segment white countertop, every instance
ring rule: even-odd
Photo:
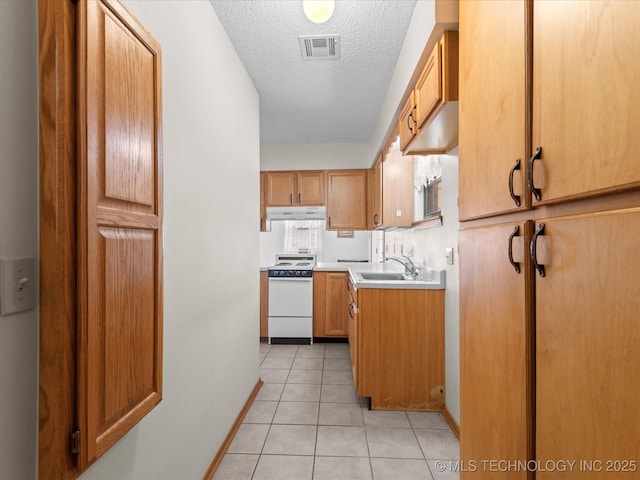
[[[313,270],[319,272],[349,272],[350,278],[353,285],[357,288],[400,289],[430,289],[445,290],[445,271],[427,268],[427,278],[430,280],[364,280],[357,276],[357,273],[371,272],[390,273],[404,273],[404,269],[400,265],[395,262],[380,263],[360,262],[318,262],[315,266]],[[268,266],[261,266],[260,271],[267,271]]]

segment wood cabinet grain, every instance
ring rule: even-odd
[[[367,170],[333,170],[327,172],[327,184],[328,188],[327,199],[327,230],[366,230],[367,226]]]
[[[349,298],[346,287],[348,275],[348,272],[314,272],[314,337],[347,337],[348,333],[348,322],[347,309],[349,302]]]
[[[376,289],[359,289],[356,295],[352,295],[349,309],[351,338],[354,344],[351,350],[356,388],[360,396],[371,397],[371,408],[385,410],[441,411],[444,407],[444,290]]]

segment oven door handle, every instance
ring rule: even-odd
[[[269,281],[294,281],[298,282],[301,281],[312,282],[313,278],[314,277],[268,277]]]

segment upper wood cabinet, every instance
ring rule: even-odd
[[[459,213],[460,221],[507,212],[527,207],[529,200],[525,192],[527,151],[526,134],[526,84],[525,43],[526,39],[525,2],[462,1],[459,5],[460,23],[460,101],[459,182]],[[510,194],[509,184],[513,186],[513,198]]]
[[[287,171],[281,172],[266,172],[266,206],[315,205],[325,205],[325,193],[324,180],[325,176],[323,171],[299,171],[297,172]]]
[[[349,303],[349,298],[346,286],[348,277],[348,272],[314,272],[314,309],[313,311],[314,337],[346,337],[348,333],[348,319],[347,310]]]
[[[532,154],[541,146],[541,158],[530,165],[533,170],[534,204],[553,203],[560,201],[599,195],[621,190],[640,187],[640,135],[640,37],[637,33],[637,27],[640,22],[640,3],[634,2],[581,1],[566,0],[557,2],[535,1],[533,8],[533,102]]]
[[[533,3],[533,18],[528,14],[526,1],[484,2],[465,1],[460,3],[460,82],[459,211],[461,221],[490,216],[529,207],[600,195],[640,187],[640,170],[637,156],[640,146],[640,138],[635,133],[640,125],[640,95],[636,95],[640,81],[640,42],[632,32],[640,19],[640,5],[634,3],[572,0],[555,2],[537,1]],[[527,23],[533,33],[533,38],[528,34]]]
[[[327,230],[367,230],[367,170],[336,170],[327,172],[327,183],[328,187],[327,202]]]
[[[383,206],[382,215],[382,225],[385,227],[411,227],[413,220],[414,209],[413,166],[413,156],[404,156],[400,150],[392,149],[386,155],[382,164],[382,202]]]
[[[383,224],[382,205],[382,160],[383,156],[380,154],[377,159],[374,167],[367,172],[367,188],[368,200],[367,207],[368,211],[367,226],[367,230],[373,230],[379,227]]]
[[[458,31],[446,31],[429,53],[426,63],[399,116],[400,148],[405,154],[423,154],[446,153],[456,146],[458,141]]]
[[[399,124],[400,146],[401,150],[406,149],[408,145],[415,137],[418,131],[418,128],[415,119],[416,104],[415,101],[415,91],[412,90],[401,111],[399,117]]]

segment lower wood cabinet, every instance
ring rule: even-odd
[[[351,351],[354,368],[354,380],[359,396],[371,397],[371,409],[391,410],[440,411],[444,409],[445,388],[444,383],[444,290],[376,289],[359,289],[348,308],[350,331],[350,340],[353,344]]]
[[[313,325],[314,323],[313,332],[314,337],[347,337],[348,323],[347,307],[349,303],[349,299],[346,287],[348,276],[348,272],[314,272]]]
[[[640,412],[640,302],[640,208],[624,210],[539,220],[536,224],[536,233],[544,223],[544,231],[538,239],[537,254],[539,262],[546,262],[544,277],[536,272],[535,285],[536,340],[536,397],[535,450],[537,459],[572,459],[602,462],[600,473],[585,473],[583,478],[614,479],[639,478]],[[536,472],[536,479],[543,480],[558,477],[552,472]]]
[[[640,289],[638,252],[640,248],[640,208],[623,209],[544,218],[513,224],[501,224],[465,229],[460,234],[461,414],[461,459],[464,465],[477,464],[478,470],[462,472],[461,479],[527,479],[532,476],[524,469],[498,472],[482,469],[482,459],[505,459],[545,466],[548,461],[577,461],[567,478],[620,479],[637,478],[640,437],[640,348]],[[535,478],[544,480],[558,477],[558,472],[547,469],[535,472]]]
[[[532,423],[531,316],[526,306],[532,280],[531,270],[528,262],[524,262],[524,247],[530,237],[532,224],[524,222],[465,230],[461,232],[459,241],[460,263],[461,413],[461,459],[466,466],[485,459],[506,459],[525,462],[532,457]],[[485,479],[502,478],[527,479],[527,471],[502,473],[480,469],[476,472],[464,473],[462,478]],[[519,271],[509,262],[508,245],[512,235],[512,250],[515,254],[514,263]]]

